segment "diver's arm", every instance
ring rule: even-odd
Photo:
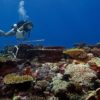
[[[5,32],[1,30],[0,31],[0,36],[11,36],[15,34],[14,29],[9,30],[11,31]]]
[[[11,30],[5,33],[5,36],[11,36],[15,34],[16,34],[13,28]]]

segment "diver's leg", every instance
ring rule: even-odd
[[[5,36],[5,32],[2,30],[0,30],[0,36]]]

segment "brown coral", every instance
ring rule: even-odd
[[[75,49],[71,49],[63,51],[63,53],[71,57],[71,58],[78,59],[86,59],[87,58],[87,54],[83,49],[73,48]]]
[[[100,100],[100,88],[96,89],[96,90],[91,92],[86,98],[85,100]]]
[[[100,49],[98,48],[94,48],[90,50],[92,51],[90,52],[92,52],[94,56],[99,57],[100,57]]]
[[[97,100],[100,100],[100,89],[99,87],[96,91]]]

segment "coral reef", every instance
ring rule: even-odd
[[[59,100],[100,100],[100,54],[99,49],[100,51],[100,45],[98,44],[95,45],[77,44],[75,48],[71,49],[64,50],[64,48],[58,47],[37,47],[32,46],[34,45],[23,44],[18,46],[20,49],[16,59],[15,57],[14,60],[12,55],[9,61],[8,57],[9,58],[8,56],[4,56],[5,54],[1,55],[0,70],[0,99],[6,97],[10,99],[10,100],[14,97],[12,96],[18,96],[23,97],[23,95],[27,98],[29,98],[26,100],[39,100],[37,99],[46,100],[52,99]],[[6,99],[7,98],[3,99],[6,100]]]

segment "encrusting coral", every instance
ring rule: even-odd
[[[33,78],[29,75],[23,75],[21,76],[14,73],[10,74],[9,74],[4,77],[4,83],[7,84],[12,84],[23,83],[29,81],[33,81]]]
[[[87,57],[87,53],[83,50],[85,49],[73,48],[74,49],[69,49],[62,52],[72,58],[79,59],[86,59]]]
[[[81,54],[79,53],[83,53],[85,51],[82,49],[74,48],[72,49],[64,50],[63,53],[71,56],[72,58],[75,54],[75,56]]]

